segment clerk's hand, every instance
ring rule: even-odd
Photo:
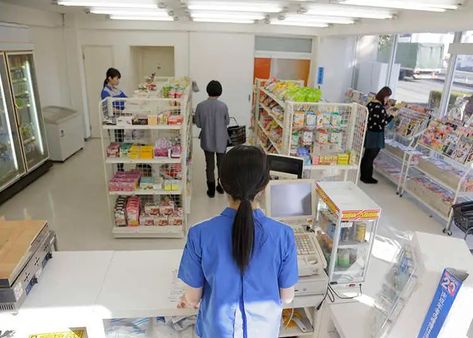
[[[186,308],[197,309],[199,308],[199,304],[193,304],[189,302],[188,301],[186,298],[185,293],[181,298],[177,306],[177,308],[183,309]]]

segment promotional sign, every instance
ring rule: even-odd
[[[417,337],[420,338],[424,338],[437,337],[445,321],[464,280],[468,277],[467,273],[454,270],[455,269],[446,268],[443,272],[433,299],[425,318],[420,331]]]
[[[324,81],[324,67],[318,67],[318,70],[317,75],[318,73],[317,79],[317,83],[318,85],[322,85]]]

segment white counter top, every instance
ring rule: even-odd
[[[103,337],[103,319],[191,315],[197,312],[192,309],[178,309],[176,297],[171,297],[172,290],[176,290],[176,274],[182,254],[182,250],[156,250],[152,251],[96,251],[74,252],[55,252],[43,271],[38,284],[34,286],[18,314],[0,313],[0,329],[15,329],[21,337],[35,332],[47,332],[64,330],[70,327],[86,327],[90,337]],[[293,306],[307,307],[317,305],[322,300],[323,295],[304,297],[296,297]]]

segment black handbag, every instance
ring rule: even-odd
[[[227,129],[228,134],[229,138],[227,143],[227,147],[230,147],[245,144],[246,142],[246,126],[244,125],[239,125],[237,120],[233,117],[230,118],[235,121],[236,125],[228,126]]]

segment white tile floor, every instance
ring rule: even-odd
[[[86,143],[86,148],[62,164],[55,164],[48,173],[21,192],[0,206],[0,214],[9,219],[31,218],[36,219],[47,219],[52,228],[56,231],[60,250],[105,250],[109,249],[120,250],[169,249],[182,247],[184,242],[180,239],[114,239],[111,233],[111,225],[108,211],[100,144],[99,140],[91,140]],[[442,235],[442,225],[425,211],[406,197],[400,198],[395,194],[393,185],[381,178],[378,185],[360,185],[383,209],[378,235],[382,237],[395,238],[403,231],[422,231]],[[195,142],[193,170],[193,184],[192,209],[189,219],[192,224],[217,214],[226,206],[226,198],[219,194],[214,200],[206,197],[203,153]]]

